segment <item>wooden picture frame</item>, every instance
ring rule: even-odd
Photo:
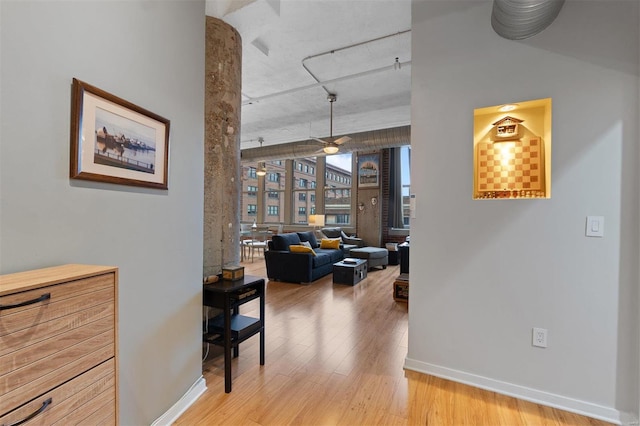
[[[168,190],[169,133],[171,121],[98,88],[74,78],[72,86],[70,178]]]
[[[358,155],[357,167],[358,179],[358,187],[362,188],[367,187],[378,187],[380,180],[380,157],[378,152],[374,154],[366,154]]]

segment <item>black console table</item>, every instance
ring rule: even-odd
[[[242,279],[234,281],[223,280],[203,285],[203,305],[222,309],[223,313],[206,321],[206,332],[202,335],[205,342],[218,345],[224,347],[225,383],[225,393],[231,392],[232,386],[231,370],[232,350],[234,359],[239,355],[239,344],[249,338],[258,333],[260,334],[260,365],[264,365],[265,361],[264,349],[265,289],[265,279],[255,276],[246,276]],[[256,318],[245,316],[239,314],[239,306],[255,299],[260,299],[260,317]]]

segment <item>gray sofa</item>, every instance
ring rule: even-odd
[[[269,249],[265,253],[265,259],[268,279],[296,283],[307,283],[312,282],[323,276],[327,275],[333,271],[333,264],[343,259],[345,254],[339,249],[321,249],[319,244],[313,232],[307,232],[289,233],[274,235],[268,243]],[[289,245],[300,245],[302,241],[307,241],[316,253],[316,255],[309,253],[294,253],[289,250]]]
[[[351,237],[344,232],[341,227],[327,227],[321,229],[321,233],[325,235],[328,238],[341,238],[342,243],[341,246],[343,253],[345,257],[349,256],[350,250],[354,248],[360,248],[365,246],[364,242],[361,238]]]

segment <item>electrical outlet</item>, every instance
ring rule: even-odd
[[[536,347],[540,347],[545,348],[547,347],[547,329],[539,328],[533,328],[532,331],[532,345]]]

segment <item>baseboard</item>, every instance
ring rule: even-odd
[[[183,413],[207,390],[205,378],[201,376],[181,398],[166,412],[152,423],[151,426],[161,426],[173,424],[180,416]]]
[[[539,404],[617,424],[626,425],[638,425],[636,417],[628,413],[621,412],[615,409],[538,390],[452,369],[406,358],[404,368],[410,370],[473,386],[479,388]]]

